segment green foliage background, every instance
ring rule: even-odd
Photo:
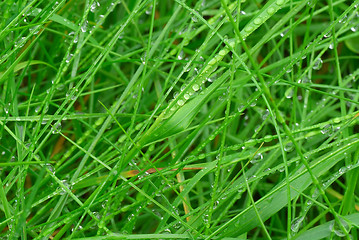
[[[0,238],[5,239],[130,239],[332,239],[338,238],[358,239],[358,174],[359,158],[358,103],[359,1],[305,0],[233,1],[223,0],[181,1],[146,0],[128,1],[41,1],[7,1],[0,2],[0,205]]]

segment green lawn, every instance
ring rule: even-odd
[[[359,230],[359,66],[359,0],[211,0],[193,1],[175,0],[79,1],[7,0],[0,3],[0,239],[272,239],[359,239]]]

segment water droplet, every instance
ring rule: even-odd
[[[247,181],[249,181],[257,177],[255,176],[257,175],[251,175],[253,176],[249,176],[247,179]]]
[[[184,93],[184,97],[187,101],[190,97],[190,96],[187,92],[185,95]]]
[[[47,113],[49,109],[49,104],[47,103],[45,103],[43,110],[44,113]]]
[[[95,1],[94,1],[92,5],[90,6],[90,10],[91,12],[95,12],[96,8],[100,6],[99,2]]]
[[[286,152],[290,152],[293,151],[294,147],[293,143],[291,142],[287,143],[284,147],[284,149]]]
[[[245,146],[248,147],[253,146],[257,144],[257,141],[255,139],[251,139],[245,142]]]
[[[357,25],[352,27],[351,26],[351,31],[356,32],[359,28],[359,26]]]
[[[329,49],[332,49],[330,50],[334,49],[334,43],[330,43],[329,45]]]
[[[292,220],[291,225],[291,231],[295,233],[297,233],[299,230],[301,226],[304,219],[304,217],[302,216],[300,217],[298,217]]]
[[[344,15],[342,19],[339,20],[339,23],[344,23],[342,24],[346,23],[347,19],[348,19],[347,15]]]
[[[152,5],[147,9],[146,9],[145,13],[148,15],[150,15],[152,12],[153,6]]]
[[[202,218],[203,218],[203,221],[206,225],[208,222],[208,214],[204,214]]]
[[[333,221],[329,226],[330,231],[331,231],[336,235],[339,237],[343,237],[346,236],[346,233],[344,232],[336,221]],[[351,227],[347,222],[342,219],[340,219],[340,222],[341,224],[344,228],[347,233],[350,231]]]
[[[342,175],[346,173],[349,169],[346,167],[341,167],[338,172],[339,172],[340,175]]]
[[[272,169],[269,168],[267,168],[262,171],[264,172],[268,172]]]
[[[192,88],[196,93],[199,89],[199,85],[198,84],[194,84],[192,87]]]
[[[321,133],[324,134],[328,134],[330,136],[332,135],[334,130],[332,125],[328,124],[326,125],[321,129]]]
[[[267,13],[270,15],[273,15],[276,11],[274,7],[270,7],[267,9]]]
[[[319,70],[322,66],[323,62],[321,58],[318,58],[314,64],[312,68],[314,69],[312,70]]]
[[[324,38],[328,38],[332,36],[331,34],[332,34],[331,30],[329,31],[323,35]]]
[[[191,11],[191,17],[192,21],[196,23],[197,21],[198,23],[198,19],[197,16],[193,13]],[[197,11],[194,12],[199,13]]]
[[[61,130],[62,127],[60,122],[56,123],[53,127],[52,132],[52,134],[58,134]]]
[[[71,59],[73,56],[73,54],[70,54],[67,56],[66,63],[69,63]]]
[[[98,219],[102,218],[101,217],[100,213],[98,212],[93,212],[94,216]],[[132,214],[131,214],[131,215],[135,216]]]
[[[266,120],[269,115],[269,111],[270,110],[266,109],[263,114],[262,117],[263,120]]]
[[[81,31],[84,32],[88,31],[87,30],[88,25],[88,21],[86,19],[81,27]]]
[[[55,173],[55,171],[52,165],[48,163],[47,162],[46,166],[54,175]]]
[[[259,17],[258,17],[254,19],[254,24],[257,24],[258,25],[262,23],[262,19]]]
[[[285,30],[279,34],[281,35],[279,36],[283,37],[288,33],[289,29],[287,29]]]
[[[253,26],[249,26],[251,25],[247,26],[246,25],[245,30],[247,32],[252,32],[254,30]]]
[[[198,158],[199,159],[204,159],[205,157],[205,153],[204,155],[203,153],[199,155]]]
[[[25,37],[21,37],[20,40],[19,40],[16,42],[14,44],[15,47],[20,47],[20,48],[24,46],[26,42],[26,38]]]
[[[260,162],[262,159],[263,161],[263,157],[262,153],[257,153],[259,154],[256,154],[250,162],[253,164]]]
[[[288,99],[292,98],[293,96],[294,91],[292,87],[288,89],[287,89],[285,93],[285,97]]]
[[[29,27],[29,31],[33,34],[37,34],[39,32],[40,26],[38,25],[30,28]]]
[[[299,80],[298,79],[298,83],[303,83],[304,84],[311,83],[311,80],[307,77],[309,76],[305,75]]]
[[[67,180],[63,180],[61,181],[64,186],[70,190],[72,189],[72,187],[68,182]],[[61,192],[58,194],[63,195],[66,193],[66,189],[64,188],[58,187],[58,188],[57,190]]]
[[[182,49],[177,58],[178,60],[182,60],[184,56],[184,53]]]
[[[278,5],[283,5],[285,1],[286,0],[277,0],[276,3]]]
[[[257,103],[257,99],[254,100],[256,101],[253,101],[250,105],[251,107],[255,107]]]
[[[177,103],[179,106],[183,106],[185,102],[184,101],[180,99],[180,100],[177,101]]]

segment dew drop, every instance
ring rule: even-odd
[[[286,90],[285,95],[286,98],[289,99],[293,97],[293,91],[294,93],[293,88],[290,88]]]
[[[61,130],[62,127],[60,122],[58,123],[56,123],[53,127],[52,134],[58,134]]]
[[[277,0],[276,3],[278,5],[283,5],[285,1],[286,0]]]
[[[311,83],[311,80],[307,77],[309,76],[305,75],[301,78],[303,79],[298,80],[298,83],[303,83],[304,84]]]
[[[272,169],[269,168],[267,168],[262,171],[264,172],[268,172]]]
[[[348,171],[348,168],[346,167],[341,167],[338,172],[339,172],[340,175],[342,175]]]
[[[273,15],[275,12],[275,8],[273,7],[269,7],[267,10],[267,12],[268,14]]]
[[[97,7],[101,6],[100,5],[99,3],[100,2],[94,1],[90,8],[91,13],[92,12],[95,12]]]
[[[291,225],[291,231],[295,233],[297,233],[299,230],[301,226],[304,219],[304,217],[302,216],[300,217],[298,217],[292,220]]]
[[[192,87],[192,88],[196,93],[199,89],[199,85],[198,84],[194,84]]]
[[[343,24],[347,22],[348,18],[347,14],[346,16],[345,14],[342,19],[339,20],[339,23],[343,23]]]
[[[346,234],[340,227],[339,224],[335,221],[329,225],[329,230],[339,237],[343,237],[347,235]],[[340,219],[341,224],[344,228],[346,232],[349,232],[351,228],[351,227],[347,222],[342,219]]]
[[[177,103],[179,106],[183,106],[184,105],[184,101],[182,100],[178,100]]]
[[[49,170],[54,174],[55,174],[55,171],[53,167],[50,163],[47,163],[46,165]]]
[[[281,33],[280,34],[281,37],[284,37],[286,35],[289,30],[287,29]]]
[[[178,60],[182,60],[184,56],[184,53],[182,49],[181,51],[177,58]]]
[[[321,129],[321,133],[324,134],[328,134],[329,136],[332,135],[334,130],[332,125],[328,124],[326,125]]]
[[[312,68],[314,69],[312,70],[319,70],[322,66],[323,62],[321,58],[318,58],[314,64]]]
[[[254,19],[254,24],[257,24],[258,25],[262,23],[262,19],[259,17],[258,17]]]
[[[198,23],[198,19],[197,16],[193,13],[191,11],[191,17],[192,21],[196,23],[197,21]],[[197,11],[196,13],[198,13]]]
[[[253,101],[250,105],[251,107],[255,107],[257,103],[257,99],[254,100],[256,101]]]
[[[140,59],[142,64],[145,65],[146,63],[146,54],[145,52],[144,57],[143,55]]]
[[[67,56],[66,63],[69,63],[71,59],[73,56],[73,54],[70,54]]]
[[[269,135],[266,135],[263,140],[265,141],[263,142],[269,142],[273,140],[273,136]]]
[[[86,19],[85,21],[81,27],[81,31],[84,32],[88,31],[87,30],[88,25],[88,21]]]
[[[76,35],[73,40],[74,43],[77,43],[78,41],[78,35]]]
[[[148,15],[150,15],[152,12],[153,6],[152,5],[144,12]]]
[[[254,28],[251,26],[246,26],[245,29],[246,32],[252,32]]]
[[[331,37],[331,31],[328,31],[327,33],[323,35],[324,38],[328,38]]]
[[[284,149],[286,152],[290,152],[293,151],[294,147],[292,142],[287,143],[284,147]]]
[[[44,106],[43,111],[45,113],[47,113],[49,109],[49,105],[47,102]]]
[[[262,117],[263,120],[266,120],[269,115],[269,111],[270,110],[266,109],[263,114]]]

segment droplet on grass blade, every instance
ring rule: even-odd
[[[184,105],[184,101],[180,99],[180,100],[177,101],[177,103],[179,106],[183,106]]]
[[[293,93],[294,93],[292,86],[291,88],[287,89],[285,93],[285,97],[288,99],[292,98],[293,97]]]
[[[346,236],[346,233],[344,232],[336,221],[333,221],[329,226],[330,231],[332,232],[339,237],[343,237]],[[340,222],[343,227],[348,234],[351,228],[351,227],[347,222],[342,219],[340,219]]]
[[[191,12],[190,15],[191,13],[191,17],[192,21],[196,23],[197,21],[198,23],[198,17],[196,16],[197,15]],[[198,13],[197,10],[196,13]]]
[[[292,220],[291,225],[291,231],[295,233],[297,233],[299,230],[301,226],[304,219],[304,218],[305,217],[302,216],[298,217]]]
[[[86,19],[81,27],[81,31],[84,32],[88,31],[87,30],[88,25],[88,21]]]
[[[312,68],[314,69],[312,70],[319,70],[322,66],[323,62],[321,58],[318,58],[315,62]]]
[[[192,87],[192,88],[196,93],[199,89],[199,85],[198,84],[194,84]]]
[[[294,147],[293,143],[291,142],[287,143],[284,147],[284,149],[286,152],[290,152],[293,151]]]

